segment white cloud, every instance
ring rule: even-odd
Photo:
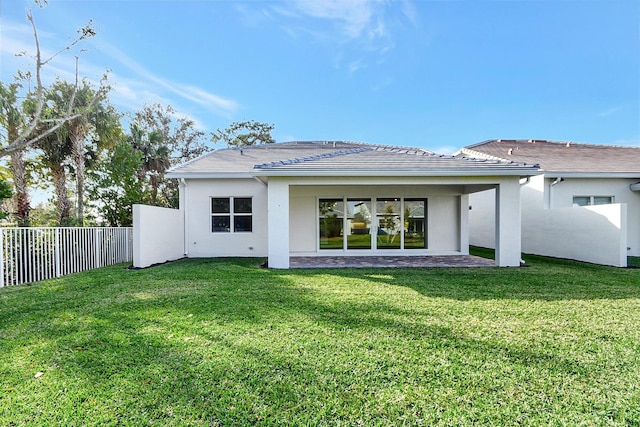
[[[227,118],[231,117],[240,107],[237,102],[195,86],[166,79],[148,70],[121,50],[103,41],[89,40],[76,47],[77,52],[63,52],[42,68],[43,84],[48,85],[58,77],[67,81],[74,81],[76,72],[76,54],[79,58],[79,72],[81,78],[85,76],[97,87],[107,68],[97,63],[109,64],[111,70],[108,74],[108,82],[111,86],[110,100],[117,106],[135,110],[146,104],[158,102],[180,108],[176,103],[182,100],[184,104],[196,104],[199,109]],[[8,81],[17,70],[29,70],[34,71],[35,63],[33,59],[35,52],[32,29],[28,24],[18,24],[2,20],[2,42],[0,46],[2,79]],[[52,34],[38,31],[43,60],[48,58],[64,46],[68,41],[58,39]],[[24,57],[14,57],[17,52],[26,52]],[[80,50],[90,48],[85,52]]]
[[[399,7],[397,2],[362,0],[287,0],[270,8],[270,17],[274,19],[278,17],[282,29],[293,38],[309,37],[332,50],[332,61],[336,68],[345,69],[351,73],[363,68],[367,65],[360,56],[363,52],[369,56],[368,62],[375,63],[383,62],[381,58],[394,47],[393,35],[390,28],[399,29],[403,26],[399,22],[408,21],[416,28],[418,24],[418,15],[410,0],[403,0]]]
[[[373,8],[376,3],[365,0],[325,0],[321,1],[297,0],[290,0],[289,5],[303,15],[339,22],[339,26],[342,30],[343,34],[351,38],[359,38],[371,24],[372,18],[374,14]]]
[[[599,117],[605,117],[610,116],[614,114],[623,109],[623,106],[615,106],[599,113],[598,114]]]
[[[412,24],[416,29],[419,25],[419,15],[414,5],[411,1],[407,0],[402,0],[401,5],[401,9],[404,15]]]
[[[115,46],[101,43],[101,51],[125,66],[127,70],[133,73],[132,77],[126,78],[118,77],[113,80],[119,83],[115,88],[124,97],[133,95],[139,100],[144,93],[150,99],[143,99],[147,103],[159,102],[160,94],[167,92],[188,101],[195,103],[216,114],[228,117],[239,109],[239,104],[235,101],[215,94],[198,87],[166,79],[151,72]]]

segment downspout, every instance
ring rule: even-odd
[[[523,186],[527,185],[530,181],[530,176],[528,176],[526,177],[524,182],[520,182],[520,185]]]
[[[183,225],[184,231],[183,229],[184,239],[183,244],[184,256],[187,257],[189,252],[188,248],[189,248],[188,244],[189,240],[188,231],[188,211],[187,207],[188,193],[188,186],[186,180],[183,178],[181,178],[181,184],[183,185],[184,191],[182,201],[182,206],[180,206],[183,212]]]
[[[552,207],[553,197],[553,187],[559,183],[564,181],[564,178],[560,177],[557,177],[552,183],[550,187],[549,194],[549,208],[550,210],[553,206]]]

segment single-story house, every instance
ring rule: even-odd
[[[391,255],[395,256],[468,254],[468,236],[469,194],[490,189],[496,191],[495,218],[496,266],[519,266],[521,258],[520,221],[520,180],[540,173],[536,166],[506,160],[477,160],[439,155],[423,149],[339,141],[298,141],[292,142],[219,149],[170,170],[166,176],[180,181],[180,209],[175,211],[139,206],[134,208],[134,228],[139,230],[134,246],[134,265],[141,267],[179,257],[268,257],[269,268],[289,268],[291,256],[328,256]]]
[[[470,158],[540,164],[540,175],[532,177],[522,187],[522,252],[579,260],[606,265],[627,266],[627,256],[640,256],[640,147],[599,145],[539,140],[512,140],[501,139],[486,141],[463,148],[455,155]],[[470,195],[470,244],[494,248],[493,223],[495,191],[484,191]]]

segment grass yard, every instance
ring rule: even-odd
[[[415,425],[640,426],[640,271],[528,256],[526,268],[308,270],[276,271],[260,269],[258,259],[187,260],[139,271],[111,267],[32,285],[0,289],[0,426],[101,425],[241,426],[246,425]]]

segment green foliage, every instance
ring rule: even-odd
[[[2,206],[5,200],[10,199],[13,195],[10,184],[6,181],[0,178],[0,206]],[[4,209],[0,209],[0,219],[6,219],[9,215]]]
[[[154,205],[178,208],[179,193],[177,181],[164,178],[164,173],[170,167],[196,158],[211,150],[204,141],[205,133],[196,128],[195,122],[187,117],[178,113],[173,107],[157,104],[146,105],[135,114],[131,132],[136,148],[143,152],[145,161],[142,173],[148,178],[150,189],[150,203]]]
[[[132,205],[146,203],[149,197],[144,178],[138,175],[144,164],[143,153],[133,147],[131,143],[123,139],[113,149],[98,165],[96,169],[90,173],[91,181],[89,192],[91,198],[102,219],[110,226],[131,226],[133,222],[132,211]]]
[[[150,195],[149,202],[153,205],[164,205],[158,198],[159,188],[164,181],[164,173],[170,167],[169,148],[165,142],[162,134],[157,130],[146,130],[139,127],[135,122],[131,127],[131,133],[130,138],[132,149],[141,155],[142,163],[140,169],[137,171],[139,179],[147,181]]]
[[[223,142],[228,146],[248,146],[271,143],[275,142],[271,135],[271,131],[274,129],[274,125],[250,120],[251,121],[236,122],[232,123],[227,129],[223,130],[219,129],[211,134],[211,139],[213,143]]]
[[[50,202],[46,203],[40,203],[35,206],[31,209],[31,220],[32,226],[43,227],[73,226],[73,224],[69,223],[64,225],[59,223],[58,216],[56,206]]]
[[[281,271],[260,269],[258,259],[191,259],[140,271],[114,266],[28,286],[0,289],[0,425],[209,425],[276,425],[581,426],[637,426],[640,422],[640,371],[638,362],[640,281],[638,270],[614,268],[528,256],[529,268],[334,269]]]
[[[191,160],[198,157],[211,150],[205,143],[205,133],[197,128],[195,122],[191,119],[179,113],[171,105],[165,106],[158,103],[151,105],[146,105],[134,115],[134,122],[137,127],[149,134],[153,132],[161,136],[162,140],[169,150],[170,156],[170,162],[172,166]]]
[[[19,130],[24,124],[24,117],[23,104],[19,100],[19,92],[22,86],[21,82],[5,83],[0,81],[0,146],[6,146],[16,137]]]

